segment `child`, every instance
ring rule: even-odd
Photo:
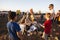
[[[51,28],[52,23],[50,19],[51,14],[49,13],[48,12],[45,16],[46,20],[44,23],[44,26],[40,24],[44,29],[44,31],[43,35],[45,40],[48,40],[48,36],[50,35],[52,27]]]
[[[56,17],[60,16],[60,10],[58,10]]]
[[[19,23],[22,33],[23,36],[25,29],[26,26],[25,21],[26,15],[23,15],[22,19],[17,22]]]
[[[54,6],[55,5],[51,4],[49,6],[49,11],[47,12],[51,13],[51,20],[54,22],[55,17],[55,13]]]
[[[22,39],[21,29],[20,29],[19,25],[15,22],[17,18],[17,16],[15,12],[11,12],[11,10],[8,15],[9,21],[7,24],[7,27],[9,35],[9,40],[17,40]]]
[[[49,13],[53,14],[54,12],[55,14],[54,6],[55,5],[51,4],[49,6]]]
[[[57,23],[60,27],[60,11],[59,9],[57,13],[56,20]]]

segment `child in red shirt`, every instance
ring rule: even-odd
[[[44,29],[44,31],[43,36],[45,40],[48,40],[48,36],[50,35],[52,27],[51,24],[52,26],[52,21],[50,19],[51,16],[50,13],[46,13],[45,17],[46,19],[45,23],[44,21],[44,25],[45,26],[41,25]]]

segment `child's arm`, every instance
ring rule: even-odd
[[[21,20],[18,21],[19,24],[22,23],[25,17],[24,15]]]
[[[45,26],[41,24],[38,24],[42,27],[45,28]]]

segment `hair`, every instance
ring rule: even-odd
[[[50,6],[55,6],[52,4],[50,4]]]
[[[9,11],[8,17],[10,18],[8,19],[13,19],[17,16],[15,12],[13,12]]]
[[[60,13],[60,10],[58,10],[59,11]]]

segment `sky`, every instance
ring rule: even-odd
[[[40,9],[42,12],[46,12],[48,9],[49,4],[54,4],[54,8],[56,11],[60,9],[60,0],[0,0],[0,11],[3,10],[1,11],[7,10],[5,11],[10,10],[14,11],[18,10],[25,11],[29,11],[32,7],[33,9],[34,12],[38,12]]]

